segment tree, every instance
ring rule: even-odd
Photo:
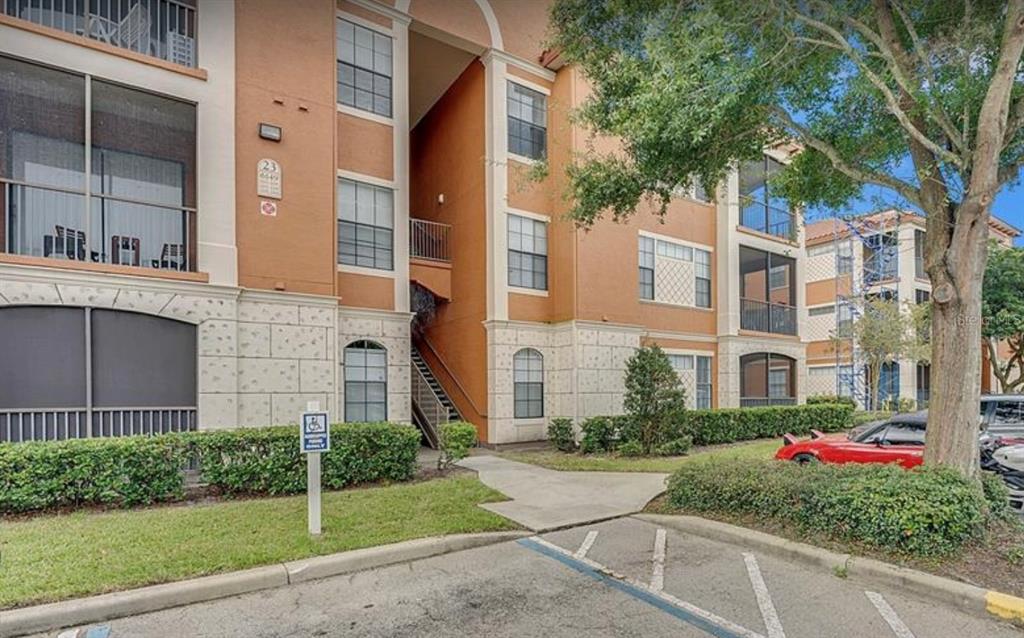
[[[1000,383],[1001,392],[1015,392],[1024,387],[1024,297],[1021,293],[1024,289],[1024,249],[994,247],[990,252],[983,282],[982,314],[984,318],[982,333],[988,350],[990,367]],[[1001,341],[1009,347],[1010,355],[1006,361],[1000,361],[998,350]]]
[[[663,443],[673,427],[681,425],[683,415],[685,411],[685,394],[678,375],[665,354],[657,345],[640,347],[626,363],[625,390],[623,405],[625,412],[631,416],[638,440],[644,454],[650,454],[656,445]]]
[[[584,74],[593,90],[576,117],[595,132],[622,140],[620,153],[582,152],[567,169],[573,216],[580,224],[591,224],[609,210],[614,220],[628,217],[645,197],[665,208],[674,188],[716,183],[739,161],[758,158],[765,148],[795,141],[804,149],[771,183],[795,205],[841,207],[860,194],[864,186],[877,187],[927,215],[925,264],[933,286],[933,367],[927,463],[950,465],[971,476],[978,468],[977,409],[980,392],[981,295],[991,203],[1002,186],[1017,179],[1024,160],[1024,81],[1018,76],[1024,42],[1024,0],[760,0],[752,3],[729,0],[558,0],[552,9],[554,47]]]
[[[898,301],[879,298],[865,300],[853,325],[853,336],[865,360],[868,376],[869,404],[866,408],[877,410],[880,405],[880,378],[883,365],[905,359],[917,361],[928,361],[927,335],[921,330],[921,319],[927,309],[925,305],[902,307]]]

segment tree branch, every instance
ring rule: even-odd
[[[820,152],[828,158],[836,170],[861,183],[870,183],[888,188],[898,193],[911,202],[920,206],[920,199],[917,189],[908,183],[888,175],[854,166],[841,157],[837,149],[829,143],[814,135],[807,127],[796,122],[790,113],[781,107],[774,104],[771,108],[772,112],[782,120],[785,126],[795,132],[802,142]]]
[[[828,24],[807,15],[796,9],[787,7],[797,20],[831,37],[857,66],[868,80],[882,95],[890,111],[910,137],[925,147],[936,156],[957,167],[963,167],[963,159],[952,153],[925,135],[910,119],[889,87],[864,61],[861,55],[840,32]]]

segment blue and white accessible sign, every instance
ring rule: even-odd
[[[328,416],[326,412],[304,412],[301,416],[301,453],[326,452],[330,450],[330,430],[328,422]]]

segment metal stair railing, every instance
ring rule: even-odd
[[[423,371],[416,365],[412,365],[412,371],[411,388],[413,404],[422,416],[424,433],[432,447],[437,448],[439,444],[439,429],[441,425],[450,421],[451,414],[449,409],[431,387],[430,383]]]

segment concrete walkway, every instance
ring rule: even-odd
[[[480,479],[483,483],[501,492],[513,500],[482,505],[482,507],[506,517],[534,531],[545,531],[602,520],[639,512],[653,498],[664,491],[667,474],[648,473],[592,472],[569,472],[557,471],[489,455],[467,457],[458,465],[477,471]]]

